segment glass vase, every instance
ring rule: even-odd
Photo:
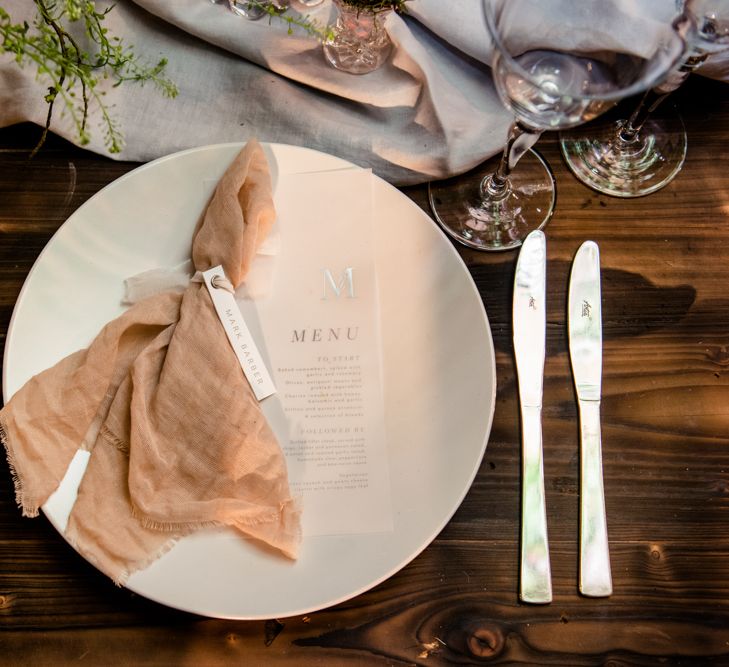
[[[337,69],[354,74],[363,74],[376,70],[386,61],[393,46],[384,27],[385,16],[392,10],[382,10],[375,12],[350,5],[344,0],[332,0],[339,13],[334,29],[334,36],[324,43],[324,55],[328,62]]]

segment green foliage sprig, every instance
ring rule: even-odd
[[[322,26],[315,21],[311,19],[309,15],[289,14],[289,7],[274,4],[268,0],[242,0],[240,4],[259,9],[263,15],[268,15],[269,19],[269,24],[275,19],[279,20],[287,24],[288,34],[293,34],[296,27],[300,28],[311,36],[323,42],[325,42],[333,37],[333,29],[329,26]]]
[[[269,21],[276,19],[284,21],[288,24],[288,33],[292,33],[295,27],[301,28],[307,33],[323,42],[333,39],[334,35],[332,26],[321,26],[315,21],[311,20],[309,16],[290,15],[288,4],[275,3],[269,0],[241,0],[241,4],[255,7],[269,16]],[[411,0],[341,0],[346,4],[361,11],[369,11],[376,13],[387,10],[393,10],[403,14],[406,10],[406,3]]]
[[[136,56],[133,47],[126,45],[121,38],[110,34],[104,23],[113,6],[98,12],[94,0],[33,0],[37,14],[32,23],[17,23],[0,5],[0,53],[12,53],[18,65],[34,64],[39,77],[49,82],[45,99],[48,106],[44,129],[33,155],[41,148],[47,137],[56,106],[59,100],[75,126],[80,144],[87,145],[91,137],[87,119],[93,104],[99,110],[105,145],[110,153],[119,153],[123,147],[123,134],[104,99],[106,93],[98,87],[101,82],[111,79],[114,87],[130,81],[142,84],[150,81],[167,97],[173,98],[178,94],[177,86],[165,76],[167,61],[164,57],[152,65],[145,64]],[[288,14],[288,7],[279,7],[267,0],[248,0],[248,4],[259,7],[272,20],[277,19],[286,22],[290,34],[297,26],[322,41],[330,40],[333,34],[331,26],[321,27],[307,16]],[[378,12],[390,9],[400,12],[406,11],[406,0],[343,0],[346,4],[364,11]],[[79,35],[82,31],[91,47],[87,51],[80,42]],[[81,30],[75,31],[72,24],[79,24]]]
[[[104,98],[105,92],[98,87],[103,80],[112,79],[115,87],[130,81],[142,84],[150,81],[167,97],[175,97],[178,91],[175,85],[163,74],[168,61],[164,58],[151,66],[141,62],[131,46],[127,46],[121,38],[110,34],[104,23],[113,6],[99,13],[93,0],[33,0],[37,13],[32,25],[27,22],[15,23],[7,11],[0,6],[0,53],[12,53],[20,66],[31,63],[36,67],[38,75],[49,83],[45,98],[48,108],[44,131],[33,153],[34,155],[46,140],[57,101],[61,101],[75,127],[81,144],[88,144],[91,135],[87,125],[91,105],[99,108],[105,144],[110,153],[119,153],[123,146],[123,135]],[[82,47],[78,33],[72,34],[71,24],[78,23],[93,50],[89,51]]]

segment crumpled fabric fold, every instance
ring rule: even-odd
[[[378,71],[358,77],[329,67],[317,40],[276,20],[249,21],[230,12],[226,3],[212,3],[207,0],[129,0],[117,3],[105,22],[111,31],[135,46],[135,52],[149,63],[168,57],[167,74],[181,89],[177,99],[166,99],[151,85],[140,86],[128,83],[113,89],[110,81],[102,84],[126,143],[118,159],[146,161],[190,147],[256,138],[262,141],[304,146],[344,158],[399,186],[420,183],[464,172],[502,149],[512,116],[499,99],[489,71],[491,48],[483,16],[482,0],[410,0],[407,15],[389,15],[385,25],[395,44],[391,58]],[[44,125],[48,82],[37,77],[32,65],[19,69],[12,53],[0,55],[0,127],[25,120]],[[600,43],[603,38],[640,45],[638,21],[626,19],[606,29],[599,16],[591,17],[585,29],[575,30],[570,24],[576,5],[565,0],[544,0],[544,15],[525,18],[525,30],[550,31],[556,38]],[[619,4],[629,13],[646,7],[653,17],[668,24],[676,10],[675,0],[623,0]],[[335,19],[331,0],[306,9],[292,0],[291,7],[324,24]],[[699,72],[728,81],[729,52],[712,57]],[[4,0],[3,5],[15,20],[32,20],[34,4],[23,0]],[[52,130],[71,141],[79,141],[70,115],[55,114]],[[102,131],[93,131],[88,148],[105,155]],[[88,124],[92,130],[101,123],[95,108]],[[98,7],[112,4],[99,0]]]

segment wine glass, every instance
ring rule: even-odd
[[[544,130],[568,128],[591,120],[625,97],[641,92],[654,85],[673,67],[683,52],[683,41],[670,25],[640,11],[634,3],[616,0],[485,0],[483,4],[488,32],[492,43],[492,75],[500,98],[515,116],[502,155],[461,176],[429,184],[429,199],[435,218],[450,236],[467,246],[481,250],[505,250],[517,247],[530,231],[544,226],[552,214],[555,201],[554,179],[545,161],[531,148]]]
[[[610,123],[583,127],[576,131],[563,133],[560,139],[562,153],[570,169],[580,181],[599,192],[625,198],[645,195],[657,191],[672,181],[683,165],[687,149],[687,138],[682,120],[676,112],[657,119],[652,114],[671,92],[679,88],[687,77],[712,55],[729,48],[729,0],[679,0],[680,15],[674,26],[686,38],[687,52],[685,61],[674,69],[663,83],[645,94],[629,118]]]

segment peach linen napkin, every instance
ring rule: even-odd
[[[18,502],[25,516],[34,516],[57,487],[79,447],[91,454],[65,534],[80,553],[119,584],[168,550],[179,537],[206,526],[228,526],[295,559],[300,536],[300,512],[290,495],[285,459],[234,354],[203,282],[191,282],[183,293],[167,292],[145,299],[105,326],[87,349],[76,352],[28,381],[0,412],[0,431],[14,478]],[[219,183],[193,239],[192,261],[199,272],[221,264],[234,287],[243,281],[275,218],[268,164],[260,145],[252,139],[231,164]]]

